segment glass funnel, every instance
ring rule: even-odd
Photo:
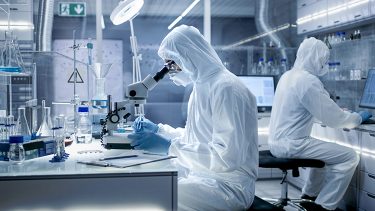
[[[38,136],[53,136],[52,129],[50,114],[50,107],[45,107],[45,103],[43,99],[42,104],[42,122],[38,130],[37,135]]]
[[[107,108],[107,96],[105,92],[105,78],[109,72],[112,66],[112,64],[93,63],[95,64],[90,67],[93,71],[96,78],[95,81],[95,91],[94,96],[91,101],[92,103],[92,107],[95,108],[100,109]]]

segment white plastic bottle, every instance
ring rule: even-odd
[[[339,73],[340,66],[340,62],[336,62],[334,67],[334,71],[335,75],[334,73],[334,79],[335,81],[339,81],[340,79],[340,71]]]
[[[273,58],[270,58],[267,63],[266,70],[264,74],[267,75],[274,75],[275,73],[274,62]]]
[[[77,143],[91,143],[92,139],[92,125],[91,121],[89,117],[88,111],[88,107],[79,107],[78,111],[79,115],[79,119],[77,127],[76,139]]]
[[[281,68],[280,72],[281,70],[281,75],[287,71],[288,71],[287,60],[285,59],[281,59],[281,65],[280,63]]]
[[[257,69],[257,74],[260,75],[264,73],[265,71],[264,58],[260,58],[258,62]]]

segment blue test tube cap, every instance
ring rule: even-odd
[[[79,107],[78,110],[78,112],[88,112],[88,107]]]
[[[264,61],[264,58],[260,58],[259,61]]]
[[[24,137],[21,135],[17,135],[13,136],[10,136],[9,138],[9,142],[10,144],[15,143],[23,143],[24,141]]]

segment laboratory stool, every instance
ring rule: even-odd
[[[251,206],[247,211],[283,211],[283,209],[276,206],[256,196],[255,195],[253,202]]]
[[[259,168],[278,168],[282,170],[281,191],[281,197],[278,199],[263,199],[270,202],[274,202],[274,206],[275,205],[279,207],[283,207],[288,205],[295,208],[299,210],[306,210],[298,203],[305,202],[313,202],[305,199],[288,199],[288,182],[287,178],[288,170],[292,170],[292,177],[299,177],[299,172],[298,168],[301,167],[324,168],[325,164],[323,161],[314,159],[308,159],[286,158],[278,158],[273,156],[269,150],[259,151]]]

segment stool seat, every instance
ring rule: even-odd
[[[314,159],[310,159],[290,158],[278,158],[273,156],[269,150],[259,151],[259,167],[266,168],[278,168],[282,170],[290,170],[297,169],[300,167],[306,167],[321,168],[325,166],[325,164],[323,161]]]
[[[283,209],[276,206],[256,196],[255,195],[253,202],[251,206],[247,211],[283,211]]]
[[[283,207],[289,205],[298,209],[299,210],[306,210],[302,206],[298,204],[307,200],[304,199],[292,199],[288,198],[288,180],[287,178],[288,170],[292,170],[292,177],[299,177],[299,167],[306,167],[321,168],[325,166],[325,162],[315,159],[286,158],[278,158],[272,155],[269,150],[259,151],[259,167],[264,168],[277,168],[282,170],[282,174],[281,189],[281,197],[278,199],[267,199],[267,201],[274,201],[275,205]]]

